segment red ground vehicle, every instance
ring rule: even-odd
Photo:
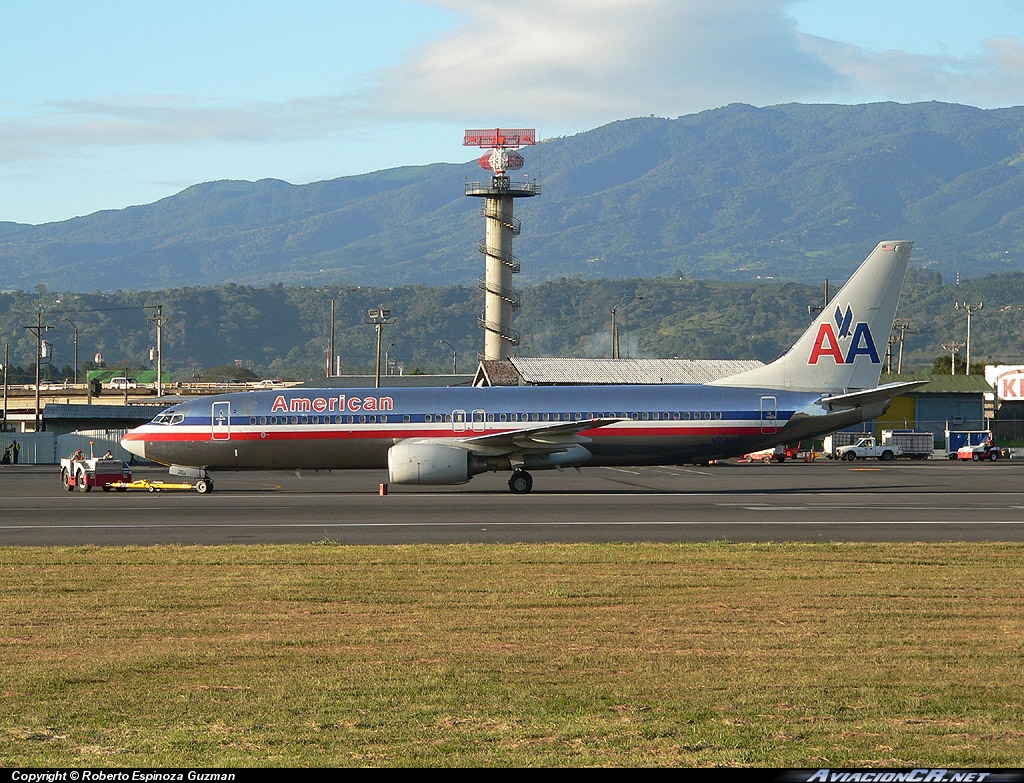
[[[785,445],[781,445],[755,452],[749,453],[740,458],[740,462],[753,462],[760,461],[766,463],[774,461],[783,462],[787,459],[796,459],[800,452],[800,442],[795,446]]]
[[[971,460],[976,462],[983,461],[995,461],[999,459],[1000,455],[1000,448],[989,443],[972,446],[963,446],[957,450],[957,460]]]
[[[107,457],[84,457],[80,452],[73,457],[61,460],[61,480],[66,490],[70,492],[77,488],[79,491],[88,492],[96,485],[106,491],[111,489],[110,485],[116,482],[130,482],[132,478],[131,470],[127,464],[119,459]]]

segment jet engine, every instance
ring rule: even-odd
[[[424,484],[437,485],[466,483],[474,475],[486,470],[486,462],[465,449],[448,445],[433,443],[411,442],[396,444],[388,450],[389,481],[395,484]]]

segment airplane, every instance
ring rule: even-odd
[[[150,422],[128,432],[120,443],[137,457],[168,465],[172,474],[189,478],[200,493],[213,489],[209,470],[387,469],[392,485],[458,485],[485,471],[510,471],[509,490],[517,494],[529,492],[534,484],[530,471],[589,466],[639,466],[704,464],[781,444],[809,439],[881,416],[894,397],[922,384],[917,382],[878,385],[884,349],[893,323],[913,243],[908,241],[881,241],[791,349],[772,363],[705,384],[354,389],[302,388],[230,393],[187,401],[164,410]]]

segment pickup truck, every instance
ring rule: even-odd
[[[875,437],[865,437],[858,440],[854,444],[840,447],[835,451],[835,458],[851,461],[858,459],[866,459],[873,458],[885,461],[890,461],[902,455],[902,449],[898,446],[887,443],[877,444]]]

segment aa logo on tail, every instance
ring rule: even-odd
[[[863,321],[853,325],[854,314],[851,307],[848,303],[845,313],[838,305],[834,314],[835,325],[827,321],[820,324],[808,361],[808,365],[816,365],[821,358],[830,357],[837,365],[852,364],[859,355],[867,356],[872,364],[879,364],[880,360],[868,324]]]

